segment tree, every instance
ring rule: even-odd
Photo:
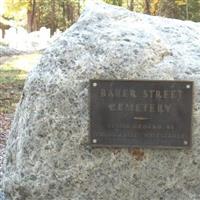
[[[178,18],[179,14],[177,4],[176,6],[175,0],[161,0],[160,3],[158,13],[158,15],[170,18]]]
[[[151,15],[157,15],[158,13],[159,3],[160,5],[160,0],[152,0],[151,7]]]
[[[53,34],[56,30],[57,26],[56,25],[56,4],[55,0],[51,0],[51,13],[50,11],[51,15],[51,35],[53,35]]]
[[[37,30],[44,26],[51,29],[51,34],[53,34],[57,29],[64,30],[75,22],[80,15],[81,5],[86,0],[4,0],[5,2],[6,11],[3,16],[9,19],[14,19],[15,21],[24,22],[26,18],[26,27],[29,32]],[[185,0],[124,0],[104,0],[105,2],[116,5],[125,7],[132,11],[141,12],[152,15],[159,15],[167,17],[182,19],[186,19],[186,8],[185,4],[180,4],[175,2],[182,1],[187,1]],[[187,4],[188,12],[189,19],[196,21],[200,21],[200,0],[188,0],[189,4]]]
[[[26,12],[29,5],[29,4],[28,0],[4,0],[4,1],[5,6],[4,4],[5,9],[4,14],[3,14],[5,18],[18,20],[22,20],[26,15],[27,14]]]
[[[2,31],[2,38],[4,38],[5,34],[5,30],[9,29],[11,26],[2,22],[0,22],[0,28]]]
[[[27,7],[27,28],[28,32],[31,32],[37,30],[37,26],[36,15],[36,0],[29,0]]]
[[[200,20],[200,0],[191,0],[187,2],[189,3],[188,8],[189,20],[196,21],[194,22],[199,22]]]
[[[151,6],[150,8],[151,4],[150,0],[144,0],[144,13],[147,14],[151,14],[151,10],[150,12]]]
[[[133,11],[134,9],[134,0],[132,0],[130,1],[129,10]]]
[[[80,5],[80,0],[41,0],[43,1],[35,0],[5,0],[5,4],[7,9],[5,15],[11,19],[18,20],[22,20],[27,17],[27,29],[29,32],[34,31],[39,29],[40,27],[45,26],[51,29],[51,34],[53,34],[56,30],[58,28],[62,30],[66,29],[69,26],[74,23],[80,14],[81,4]],[[119,4],[117,5],[122,5],[122,0],[117,0],[115,1]],[[24,11],[24,15],[21,17],[19,17],[22,11]]]

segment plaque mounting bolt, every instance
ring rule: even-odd
[[[92,87],[96,87],[97,85],[97,83],[95,81],[92,85],[94,86]]]
[[[184,145],[187,145],[188,143],[188,141],[184,141]]]
[[[91,141],[95,144],[98,142],[96,141],[98,140],[94,139]]]
[[[191,86],[189,84],[185,86],[187,87],[185,88],[190,89]]]

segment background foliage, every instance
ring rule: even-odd
[[[30,32],[37,30],[41,27],[44,26],[51,29],[52,35],[57,29],[64,30],[75,22],[80,14],[81,10],[84,6],[85,0],[4,0],[4,12],[2,16],[6,19],[12,19],[16,21],[21,22]],[[192,20],[197,22],[200,21],[200,0],[103,0],[108,3],[115,5],[122,6],[132,11],[140,12],[152,15],[157,15],[185,20]]]

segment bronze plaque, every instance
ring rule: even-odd
[[[168,81],[124,80],[90,80],[90,142],[93,147],[104,147],[108,146],[119,147],[141,147],[174,148],[182,148],[191,146],[191,126],[192,108],[193,82],[189,81]]]

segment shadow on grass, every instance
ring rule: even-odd
[[[20,98],[22,89],[23,89],[24,83],[27,73],[27,72],[20,70],[0,70],[0,113],[13,113],[15,110],[16,105],[18,102]]]

